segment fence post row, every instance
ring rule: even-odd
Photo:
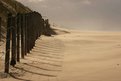
[[[9,62],[10,60],[10,65],[12,65],[14,67],[16,63],[17,62],[15,61],[20,62],[20,57],[23,58],[24,58],[25,54],[26,56],[28,52],[29,54],[31,50],[32,50],[35,45],[36,40],[41,36],[41,34],[49,36],[51,36],[50,30],[50,26],[48,20],[44,20],[41,15],[37,12],[31,12],[29,13],[24,14],[20,13],[19,13],[15,16],[11,15],[13,14],[8,14],[7,25],[6,43],[6,47],[5,64],[5,73],[9,73]],[[1,17],[0,19],[0,41],[1,39]],[[11,53],[11,60],[10,57],[10,51]],[[12,41],[10,42],[10,39]],[[12,43],[13,44],[9,44],[11,43]]]

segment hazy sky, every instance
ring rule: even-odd
[[[51,20],[53,22],[59,25],[61,25],[70,28],[77,28],[83,30],[121,30],[121,0],[17,0],[19,1],[30,7],[30,8],[39,12],[44,16],[45,16]]]

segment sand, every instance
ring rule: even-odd
[[[120,78],[121,72],[121,32],[98,32],[100,31],[94,32],[88,32],[74,31],[70,30],[67,32],[63,33],[63,30],[59,29],[62,31],[56,31],[60,34],[59,35],[48,37],[43,36],[36,41],[36,46],[31,52],[31,53],[26,56],[25,59],[21,59],[21,63],[17,63],[16,68],[10,67],[11,76],[7,78],[0,78],[0,81],[121,81],[121,76]],[[0,70],[2,73],[2,67]]]

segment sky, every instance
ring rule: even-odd
[[[113,31],[121,31],[121,0],[17,0],[20,2],[24,4],[33,10],[40,12],[44,18],[48,18],[51,22],[63,27],[70,28],[85,30],[96,30]]]

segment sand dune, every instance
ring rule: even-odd
[[[59,36],[57,36],[57,38],[62,39],[64,43],[66,48],[64,49],[66,50],[64,54],[65,55],[64,60],[63,67],[63,71],[60,75],[58,79],[60,80],[58,81],[121,81],[121,76],[120,78],[121,72],[121,62],[120,64],[121,58],[121,52],[120,54],[121,46],[121,33],[117,32],[77,32],[79,33],[74,32],[73,33]]]
[[[68,30],[70,31],[66,32],[62,30],[60,31],[58,30],[59,35],[58,35],[51,37],[47,37],[43,36],[36,41],[36,45],[30,54],[29,54],[25,57],[26,58],[21,60],[21,63],[17,64],[16,68],[11,67],[10,70],[11,70],[11,74],[9,78],[0,78],[0,81],[121,81],[121,76],[120,78],[121,72],[121,32],[86,32],[74,31]],[[1,73],[2,72],[2,68],[0,68]]]

